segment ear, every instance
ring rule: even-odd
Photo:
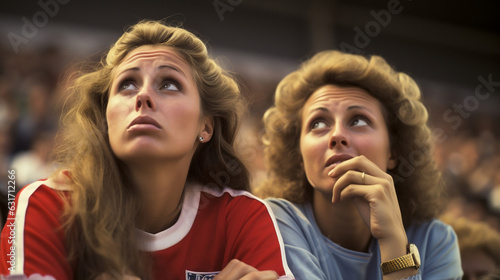
[[[198,136],[202,136],[204,140],[202,141],[206,143],[206,142],[210,141],[211,138],[213,134],[214,126],[214,121],[212,117],[211,117],[205,116],[207,117],[203,117],[203,122],[202,120],[201,128],[200,132]]]

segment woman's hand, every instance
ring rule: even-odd
[[[336,166],[328,175],[336,179],[333,189],[333,193],[332,202],[352,200],[361,217],[370,230],[373,237],[378,239],[379,244],[381,248],[382,262],[406,254],[406,249],[407,239],[405,230],[403,226],[401,214],[393,180],[391,176],[382,170],[374,163],[363,156],[358,156],[345,161]]]
[[[277,273],[273,271],[259,271],[253,267],[233,258],[227,265],[213,280],[235,280],[239,279],[244,280],[275,280],[279,277]]]

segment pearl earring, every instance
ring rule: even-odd
[[[203,136],[199,136],[199,141],[203,143],[204,139]]]

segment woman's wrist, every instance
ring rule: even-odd
[[[407,249],[408,241],[405,233],[403,234],[399,234],[395,236],[390,238],[380,239],[378,240],[382,262],[388,261],[392,259],[400,257],[407,254]]]

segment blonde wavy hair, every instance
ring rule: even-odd
[[[201,109],[204,115],[212,117],[214,121],[214,129],[211,141],[197,147],[189,168],[188,179],[212,187],[229,187],[236,189],[249,190],[248,172],[236,155],[233,145],[244,106],[239,87],[233,78],[209,57],[205,44],[193,34],[180,27],[172,27],[157,21],[142,21],[131,27],[122,35],[100,62],[89,72],[79,74],[69,89],[70,95],[67,99],[55,150],[56,161],[70,172],[72,189],[64,217],[69,254],[68,258],[76,264],[75,278],[80,279],[91,279],[103,273],[120,279],[122,273],[132,274],[144,279],[150,278],[150,270],[147,261],[143,261],[144,255],[138,249],[135,233],[135,219],[140,207],[135,188],[127,176],[126,167],[113,153],[109,143],[106,124],[106,109],[112,77],[112,72],[132,50],[144,45],[165,46],[175,50],[191,67],[201,99]],[[209,171],[218,172],[235,169],[235,165],[241,172],[226,172],[229,177],[228,185],[217,186],[209,175]]]
[[[393,177],[404,224],[408,224],[415,221],[423,221],[436,217],[441,208],[444,183],[433,159],[431,131],[427,125],[428,115],[426,109],[420,100],[421,94],[417,84],[406,74],[397,72],[390,67],[384,59],[378,56],[366,57],[334,51],[322,51],[303,63],[299,69],[286,76],[279,84],[276,90],[274,106],[267,110],[263,118],[265,129],[263,140],[269,176],[256,190],[257,195],[264,197],[281,197],[295,203],[303,203],[311,200],[313,190],[307,179],[303,168],[299,145],[301,129],[301,112],[304,104],[312,93],[324,85],[333,84],[343,86],[356,86],[364,89],[384,105],[384,114],[389,133],[391,150],[398,159],[397,167],[387,172]]]

